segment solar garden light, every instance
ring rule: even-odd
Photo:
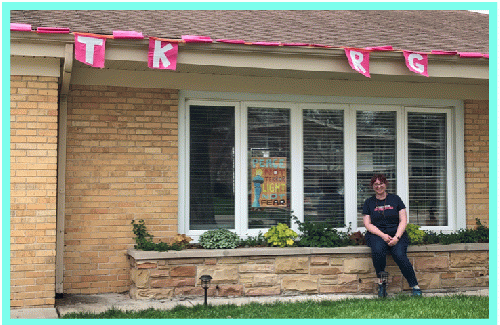
[[[205,292],[204,299],[204,304],[206,307],[207,303],[207,291],[210,285],[212,278],[210,275],[203,275],[200,277],[201,283],[201,285]]]
[[[388,283],[389,273],[384,271],[380,271],[382,272],[379,272],[379,276],[380,276],[383,293],[383,297],[387,297],[387,285]]]

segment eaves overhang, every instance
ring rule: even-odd
[[[266,46],[217,43],[204,44],[192,43],[179,43],[179,51],[177,63],[177,72],[186,73],[257,76],[273,76],[294,78],[366,80],[367,78],[354,71],[349,65],[343,48],[329,48],[286,46]],[[403,52],[371,52],[370,57],[370,73],[373,80],[387,80],[417,82],[436,82],[469,84],[487,84],[489,79],[489,60],[485,58],[462,58],[458,56],[429,55],[429,78],[424,77],[409,71],[405,64]],[[74,44],[74,34],[43,34],[20,32],[11,32],[11,56],[25,57],[64,58],[66,44]],[[147,66],[149,42],[147,39],[137,40],[127,40],[107,39],[106,44],[105,69],[143,71],[152,70]]]

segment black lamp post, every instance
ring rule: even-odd
[[[200,277],[201,283],[201,285],[205,292],[204,299],[204,304],[206,307],[207,303],[207,291],[210,285],[212,278],[210,275],[203,275]]]

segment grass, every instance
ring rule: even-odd
[[[347,299],[335,301],[326,301],[316,302],[312,301],[298,302],[277,302],[270,304],[252,303],[240,306],[232,305],[207,306],[199,305],[192,307],[178,306],[170,310],[159,310],[151,309],[140,311],[132,311],[124,312],[113,308],[101,314],[85,313],[68,313],[61,318],[78,319],[108,319],[112,318],[123,319],[246,319],[252,318],[257,319],[405,319],[487,319],[489,315],[489,297],[457,295],[442,297],[412,297],[400,295],[392,298],[380,299]]]

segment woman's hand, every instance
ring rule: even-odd
[[[395,239],[387,234],[383,233],[380,236],[386,243],[390,245],[391,241],[392,241]]]
[[[389,246],[393,246],[397,244],[399,242],[399,238],[396,236],[392,237],[391,236],[391,240],[388,243]]]

